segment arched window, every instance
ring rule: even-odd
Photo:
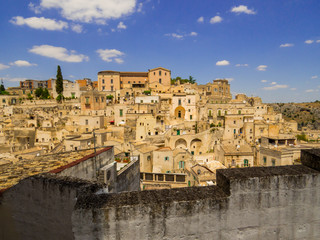
[[[248,159],[244,159],[244,167],[248,167],[249,166],[249,162]]]

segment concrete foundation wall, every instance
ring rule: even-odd
[[[139,191],[140,189],[140,160],[135,160],[137,161],[133,161],[126,166],[118,172],[117,181],[117,192],[132,191]]]

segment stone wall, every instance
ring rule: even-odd
[[[14,187],[1,194],[0,201],[0,238],[9,239],[187,239],[320,239],[320,150],[303,150],[302,161],[305,165],[270,167],[259,167],[217,170],[217,186],[141,191],[109,194],[103,193],[104,186],[73,179],[43,175],[32,177],[24,180]]]

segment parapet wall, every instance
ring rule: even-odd
[[[316,163],[320,161],[319,150],[305,150],[301,157],[308,156],[309,165],[313,168],[305,166],[257,167],[241,169],[225,169],[217,171],[217,186],[205,187],[198,187],[105,194],[101,191],[104,187],[91,183],[69,179],[64,182],[63,178],[43,175],[26,179],[19,184],[5,192],[0,199],[0,236],[10,236],[10,232],[22,234],[20,239],[196,239],[320,239],[320,173]],[[4,239],[19,239],[16,237]]]

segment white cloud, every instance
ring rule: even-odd
[[[234,78],[224,78],[230,82],[234,80]]]
[[[298,89],[296,88],[290,88],[290,90],[294,91]]]
[[[250,65],[246,64],[237,64],[234,66],[239,67],[248,67]]]
[[[267,67],[267,65],[259,65],[256,69],[259,71],[266,71]]]
[[[77,62],[88,61],[89,57],[82,54],[78,54],[73,50],[70,51],[65,48],[61,47],[57,47],[49,45],[42,45],[38,46],[33,46],[33,48],[29,50],[29,52],[43,56],[56,59],[61,61],[68,62]]]
[[[36,6],[32,3],[30,2],[28,5],[29,9],[35,13],[38,14],[42,13],[41,12],[41,7],[40,6]]]
[[[82,0],[41,0],[40,5],[41,9],[56,9],[60,10],[61,15],[67,19],[75,21],[85,22],[89,23],[98,20],[117,19],[126,15],[133,13],[136,8],[137,0],[92,0],[88,1]]]
[[[98,53],[100,57],[103,61],[110,62],[115,61],[117,63],[123,63],[123,59],[121,58],[120,57],[124,55],[124,53],[118,50],[114,49],[98,49],[96,52]]]
[[[319,92],[319,90],[317,89],[309,89],[304,92],[310,93],[313,92]]]
[[[312,76],[311,79],[315,79],[319,77],[316,75],[314,76]]]
[[[210,20],[210,23],[213,24],[217,23],[222,22],[223,19],[219,16],[214,16],[216,17],[212,17]]]
[[[278,82],[272,82],[269,84],[274,85],[278,84],[276,83]]]
[[[217,61],[216,64],[218,66],[226,66],[230,64],[229,61],[225,60],[220,60],[222,61]]]
[[[198,18],[197,21],[199,23],[203,23],[204,21],[204,17],[202,16]]]
[[[24,18],[20,16],[16,16],[11,19],[10,22],[16,25],[23,26],[21,25],[26,25],[31,28],[43,30],[48,30],[53,31],[58,30],[60,31],[68,28],[68,23],[63,21],[57,21],[53,19],[50,19],[42,17],[39,18],[37,17]]]
[[[315,41],[313,40],[306,40],[305,43],[307,44],[311,44]]]
[[[295,45],[291,43],[284,43],[286,44],[281,44],[280,46],[281,48],[286,47],[292,47]]]
[[[77,33],[82,33],[83,32],[83,28],[82,25],[78,24],[73,24],[71,27],[72,31],[76,32]]]
[[[137,8],[137,12],[142,12],[143,3],[139,3]]]
[[[120,22],[119,23],[117,26],[118,29],[126,29],[127,27],[122,21]]]
[[[269,82],[266,80],[261,80],[262,84],[263,83]]]
[[[268,87],[264,87],[263,90],[274,90],[288,88],[288,85],[273,85],[275,86]]]
[[[317,42],[315,43],[320,43],[320,39],[315,41]]]
[[[0,70],[4,70],[5,69],[10,68],[10,66],[3,64],[0,63]]]
[[[238,14],[242,13],[249,14],[256,14],[256,12],[254,10],[248,9],[248,7],[244,5],[240,5],[236,7],[233,7],[231,10],[231,12],[233,12]]]
[[[165,36],[174,37],[172,38],[179,39],[183,39],[184,36],[180,34],[174,33],[167,33],[169,34],[165,34]]]
[[[188,35],[193,36],[197,36],[199,34],[196,32],[192,32]]]
[[[33,64],[27,61],[23,60],[18,60],[12,63],[9,64],[13,66],[24,67],[37,66],[37,64]]]
[[[16,77],[16,78],[5,77],[4,79],[3,77],[3,80],[13,82],[18,82],[26,80],[27,78]]]

